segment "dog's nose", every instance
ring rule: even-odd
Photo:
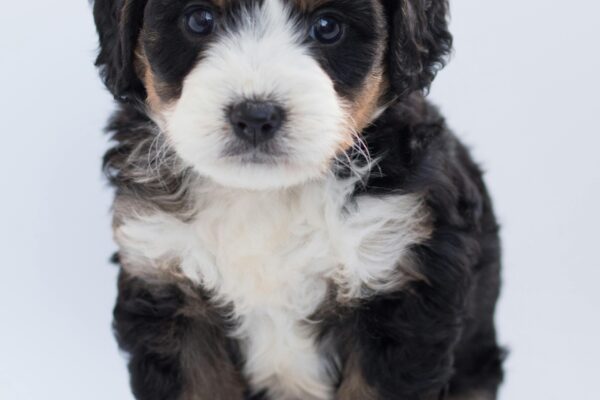
[[[256,146],[273,138],[282,125],[284,113],[282,108],[270,102],[258,101],[246,101],[233,106],[230,113],[230,120],[236,135],[240,138]]]

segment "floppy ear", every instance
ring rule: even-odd
[[[95,0],[93,12],[100,43],[100,51],[95,64],[100,68],[100,73],[107,87],[117,100],[124,102],[145,98],[145,89],[135,71],[134,62],[134,53],[140,31],[143,25],[143,17],[146,0]]]
[[[446,59],[452,48],[452,37],[448,30],[448,21],[449,11],[448,0],[385,0],[388,12],[390,28],[389,63],[389,72],[391,86],[396,95],[403,96],[417,90],[427,90],[438,71],[444,66]]]

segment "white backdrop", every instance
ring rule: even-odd
[[[439,75],[431,95],[460,136],[470,145],[485,169],[503,227],[505,250],[504,289],[497,318],[502,340],[511,350],[502,400],[598,399],[597,379],[600,375],[600,307],[598,239],[600,192],[599,129],[600,57],[598,50],[600,3],[591,0],[551,1],[545,0],[455,1],[453,5],[453,27],[457,50],[449,67]],[[3,1],[0,17],[0,146],[0,252],[0,400],[130,400],[124,361],[111,335],[110,321],[115,292],[116,269],[106,261],[115,247],[111,242],[109,208],[111,195],[100,175],[100,159],[108,140],[100,133],[112,107],[110,96],[103,90],[92,63],[97,44],[89,7],[85,0],[40,1]]]

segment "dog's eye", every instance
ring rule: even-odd
[[[213,12],[207,9],[201,8],[197,8],[192,10],[185,15],[186,25],[189,31],[194,34],[203,36],[211,34],[213,32],[215,23],[215,17]]]
[[[324,44],[332,44],[338,42],[342,38],[343,32],[343,25],[335,17],[331,16],[321,16],[316,20],[311,28],[310,35],[312,38]]]

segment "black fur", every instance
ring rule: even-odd
[[[323,315],[320,338],[332,342],[340,358],[339,387],[354,376],[344,367],[351,364],[379,400],[436,400],[449,395],[453,400],[477,391],[493,398],[502,379],[503,352],[497,345],[493,317],[500,284],[500,247],[497,225],[480,170],[448,128],[436,109],[426,102],[420,92],[427,89],[451,47],[452,39],[447,29],[447,0],[382,0],[387,21],[377,21],[371,2],[364,1],[359,20],[390,26],[385,34],[363,28],[354,32],[353,42],[362,45],[334,50],[313,49],[325,69],[329,71],[341,93],[349,93],[359,86],[371,67],[372,48],[389,36],[385,66],[390,85],[388,97],[398,101],[362,133],[371,154],[380,158],[377,170],[353,196],[377,196],[398,193],[425,193],[434,228],[432,238],[413,249],[423,278],[394,293],[374,296],[367,301],[350,305],[329,304]],[[131,383],[135,397],[141,400],[244,399],[267,400],[266,394],[251,395],[251,389],[240,373],[243,360],[237,343],[226,335],[229,328],[224,312],[209,305],[210,295],[184,282],[147,281],[121,273],[114,326],[120,346],[130,354]],[[164,96],[177,96],[182,81],[204,46],[183,37],[180,30],[161,29],[161,37],[139,35],[144,26],[172,25],[186,1],[154,2],[151,8],[142,0],[95,0],[94,13],[102,47],[97,62],[107,86],[118,99],[125,101],[109,127],[116,145],[105,155],[105,170],[119,197],[132,198],[169,212],[186,214],[188,192],[185,186],[191,171],[160,165],[155,177],[138,178],[152,168],[151,159],[140,157],[132,164],[131,157],[135,151],[151,152],[157,141],[157,128],[139,106],[147,94],[136,69],[134,55],[140,37],[155,74],[173,89]],[[352,11],[352,0],[339,0],[339,4]]]
[[[133,393],[139,399],[156,400],[209,398],[215,400],[241,399],[243,395],[250,399],[250,393],[241,376],[241,359],[237,343],[225,335],[231,328],[222,316],[226,311],[209,306],[207,294],[185,282],[152,282],[133,277],[122,271],[119,280],[119,294],[114,312],[114,328],[120,347],[131,355],[129,368]]]
[[[452,37],[448,30],[448,0],[385,0],[384,2],[388,11],[389,25],[393,27],[389,43],[388,58],[389,75],[394,95],[403,96],[416,90],[428,89],[438,70],[444,65],[446,56],[450,53],[452,46]]]
[[[447,129],[442,118],[419,96],[415,95],[390,110],[364,133],[372,153],[382,156],[380,175],[372,178],[357,196],[384,194],[392,192],[428,192],[427,203],[435,218],[434,233],[430,240],[414,249],[419,261],[419,270],[426,278],[395,294],[378,297],[350,311],[346,318],[332,322],[330,335],[345,338],[341,342],[341,353],[348,357],[359,348],[367,381],[377,387],[382,399],[419,399],[428,394],[433,397],[447,390],[453,396],[477,390],[493,395],[502,379],[501,365],[504,354],[496,343],[493,315],[499,287],[500,251],[498,228],[479,168],[473,163],[466,150]]]
[[[428,192],[427,203],[435,218],[434,236],[415,250],[420,264],[419,270],[426,278],[395,294],[377,297],[348,309],[338,310],[323,322],[322,337],[335,338],[341,359],[346,359],[356,352],[362,354],[360,362],[367,382],[377,388],[379,399],[422,399],[447,391],[453,396],[479,389],[493,395],[502,379],[503,352],[496,343],[493,315],[499,287],[500,251],[498,229],[480,171],[470,158],[465,149],[446,128],[443,119],[419,95],[414,95],[389,110],[367,131],[365,136],[373,154],[382,156],[380,176],[374,176],[355,196],[419,192]],[[172,335],[184,334],[186,325],[181,319],[173,318],[183,299],[174,287],[158,287],[156,293],[145,291],[132,291],[123,284],[115,313],[115,325],[122,347],[133,354],[130,365],[135,393],[141,393],[141,381],[150,379],[161,387],[152,389],[152,393],[169,392],[165,398],[139,395],[139,399],[174,399],[181,389],[179,365],[173,358],[180,355],[175,338],[164,338],[163,329]],[[147,346],[139,343],[156,341],[159,352],[165,352],[164,358],[148,357]],[[112,128],[125,133],[123,125],[115,123]],[[116,161],[118,152],[111,152],[108,161]],[[229,358],[233,366],[239,363],[231,352]]]
[[[94,0],[94,17],[100,41],[100,52],[95,64],[100,67],[100,71],[105,83],[117,100],[124,102],[145,98],[145,88],[135,71],[134,60],[134,52],[142,25],[146,0],[133,1],[129,0]]]
[[[136,398],[149,399],[157,399],[178,398],[181,394],[183,375],[180,365],[181,336],[185,334],[187,322],[185,318],[177,314],[184,302],[183,294],[174,286],[165,286],[153,287],[135,279],[130,279],[122,272],[119,287],[119,296],[114,312],[114,325],[120,347],[132,355],[128,366],[131,373],[131,385]]]

